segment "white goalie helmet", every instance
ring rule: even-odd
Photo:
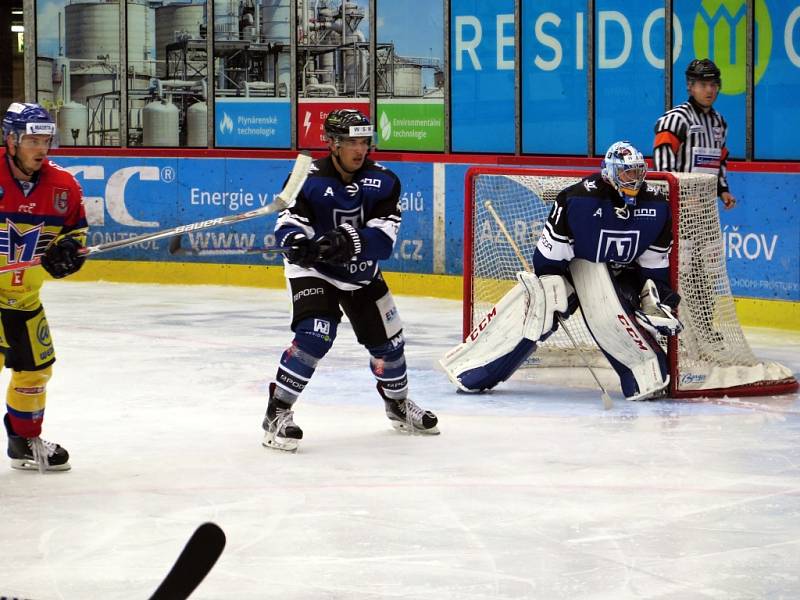
[[[647,165],[642,153],[627,141],[617,141],[608,148],[601,164],[601,175],[620,195],[627,205],[635,205],[637,195],[644,182],[647,172]]]

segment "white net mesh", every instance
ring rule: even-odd
[[[779,385],[793,380],[791,371],[781,365],[759,361],[749,348],[738,321],[727,275],[716,197],[716,180],[714,176],[697,174],[674,174],[679,186],[673,193],[673,216],[678,215],[679,233],[673,252],[672,267],[678,274],[678,292],[682,298],[678,314],[686,327],[678,339],[677,359],[672,374],[677,391],[690,394],[699,390],[728,390],[742,386]],[[481,173],[474,177],[467,207],[472,217],[471,244],[466,244],[465,273],[472,283],[472,298],[465,298],[466,318],[475,324],[515,284],[515,272],[528,269],[539,235],[557,195],[562,189],[580,180],[580,176],[548,175],[541,171],[521,169],[513,173]],[[579,312],[566,320],[579,349],[561,330],[542,343],[526,367],[582,367],[587,359],[594,367],[608,367],[608,363],[597,348]],[[647,182],[669,191],[669,182],[663,175],[654,174]]]

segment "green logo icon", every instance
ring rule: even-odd
[[[695,18],[693,41],[695,58],[709,57],[720,69],[723,84],[721,94],[736,95],[744,93],[746,88],[746,0],[702,0],[700,9]],[[754,76],[756,85],[767,69],[772,47],[772,24],[765,0],[755,0],[755,65]]]

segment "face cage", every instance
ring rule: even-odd
[[[646,165],[612,165],[610,171],[610,177],[618,191],[621,195],[627,204],[635,204],[637,195],[643,184],[647,173],[647,169]],[[620,175],[629,173],[635,174],[636,179],[633,181],[622,181]]]

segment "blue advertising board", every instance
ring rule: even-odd
[[[452,150],[458,152],[482,152],[511,153],[515,152],[514,19],[514,0],[498,0],[491,2],[480,0],[451,0],[451,54],[450,65],[451,93],[454,100],[451,109],[451,126]]]
[[[215,117],[216,121],[215,144],[222,147],[276,148],[287,148],[291,147],[290,104],[288,98],[216,98],[215,103]]]

